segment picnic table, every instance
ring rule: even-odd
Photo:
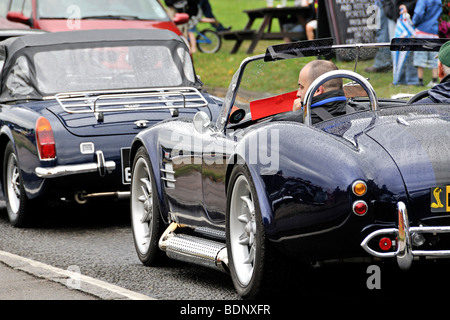
[[[230,53],[234,54],[238,51],[244,40],[251,40],[251,43],[247,51],[248,54],[252,54],[256,46],[260,40],[281,40],[285,38],[295,38],[306,39],[306,35],[305,32],[287,32],[283,30],[282,25],[291,16],[295,16],[298,18],[298,22],[305,28],[307,20],[311,15],[311,7],[265,7],[257,9],[244,10],[248,17],[248,21],[244,29],[238,30],[225,31],[220,33],[225,40],[235,40],[236,42]],[[274,19],[278,19],[280,26],[280,32],[272,32],[272,23]],[[258,30],[252,29],[253,24],[258,19],[263,19],[262,23]]]

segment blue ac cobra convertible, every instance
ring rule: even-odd
[[[417,257],[450,257],[448,234],[450,230],[450,106],[446,104],[424,104],[419,101],[428,91],[409,93],[413,87],[385,85],[377,91],[398,90],[381,99],[371,82],[378,76],[366,74],[363,67],[351,61],[363,61],[372,58],[379,48],[386,47],[395,52],[438,51],[443,40],[394,39],[390,44],[333,45],[332,38],[269,47],[267,53],[245,59],[232,80],[220,114],[216,122],[200,110],[193,119],[180,118],[163,122],[139,133],[133,141],[130,160],[132,164],[131,205],[132,228],[138,257],[146,265],[155,265],[167,257],[229,271],[236,290],[244,298],[255,298],[275,294],[289,282],[290,272],[298,272],[299,262],[307,263],[350,258],[396,259],[401,269],[408,269]],[[341,69],[323,74],[312,83],[306,94],[302,121],[274,121],[276,114],[292,109],[295,93],[285,91],[295,90],[299,71],[307,61],[314,60],[317,56],[336,60]],[[312,124],[312,96],[325,82],[338,78],[345,78],[347,113]],[[288,88],[278,85],[279,80],[289,77],[292,86]],[[392,81],[391,75],[386,75],[384,81]]]
[[[187,45],[180,37],[167,30],[93,30],[27,35],[10,38],[0,42],[1,89],[0,94],[0,166],[2,170],[2,190],[11,224],[18,227],[26,225],[39,212],[37,204],[59,201],[85,203],[89,198],[110,196],[128,199],[130,183],[129,146],[137,133],[161,120],[176,116],[191,117],[202,109],[213,117],[219,107],[213,98],[200,92],[201,84],[195,73]]]

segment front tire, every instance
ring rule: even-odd
[[[31,222],[32,210],[32,201],[26,196],[22,174],[19,165],[18,158],[14,149],[13,145],[10,141],[6,146],[3,165],[3,182],[6,199],[6,206],[10,224],[15,227],[25,227]]]
[[[132,231],[136,250],[139,258],[142,263],[147,266],[151,266],[159,264],[165,258],[162,251],[159,248],[158,243],[164,229],[164,225],[160,213],[158,202],[158,195],[156,191],[156,187],[150,159],[144,147],[140,147],[133,162],[131,185],[131,199],[130,204]]]
[[[236,165],[231,174],[227,195],[227,206],[226,225],[227,247],[230,271],[234,286],[240,296],[246,299],[254,299],[283,294],[286,287],[284,282],[289,275],[291,263],[284,260],[267,239],[264,227],[256,189],[249,171],[245,165]]]

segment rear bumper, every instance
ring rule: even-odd
[[[98,172],[101,177],[115,170],[116,166],[115,161],[105,161],[104,156],[102,151],[97,151],[96,154],[97,158],[97,162],[88,163],[72,165],[67,165],[52,167],[37,167],[35,170],[36,175],[41,178],[54,178],[77,174],[87,173]]]
[[[390,228],[380,229],[369,234],[363,241],[361,245],[368,253],[376,257],[383,258],[396,258],[399,266],[403,270],[408,270],[411,266],[414,257],[450,257],[450,250],[413,250],[413,244],[412,237],[425,233],[450,233],[450,227],[434,226],[428,226],[410,227],[406,205],[402,202],[397,203],[398,228]],[[376,237],[393,235],[393,234],[397,236],[397,250],[394,252],[382,252],[374,250],[369,246],[369,242]]]

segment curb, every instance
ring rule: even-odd
[[[3,251],[0,251],[0,261],[15,270],[22,271],[36,277],[45,279],[54,282],[59,283],[67,287],[67,290],[77,290],[97,297],[103,300],[157,300],[148,296],[131,291],[123,288],[91,277],[85,276],[76,271],[64,270],[39,262]]]

